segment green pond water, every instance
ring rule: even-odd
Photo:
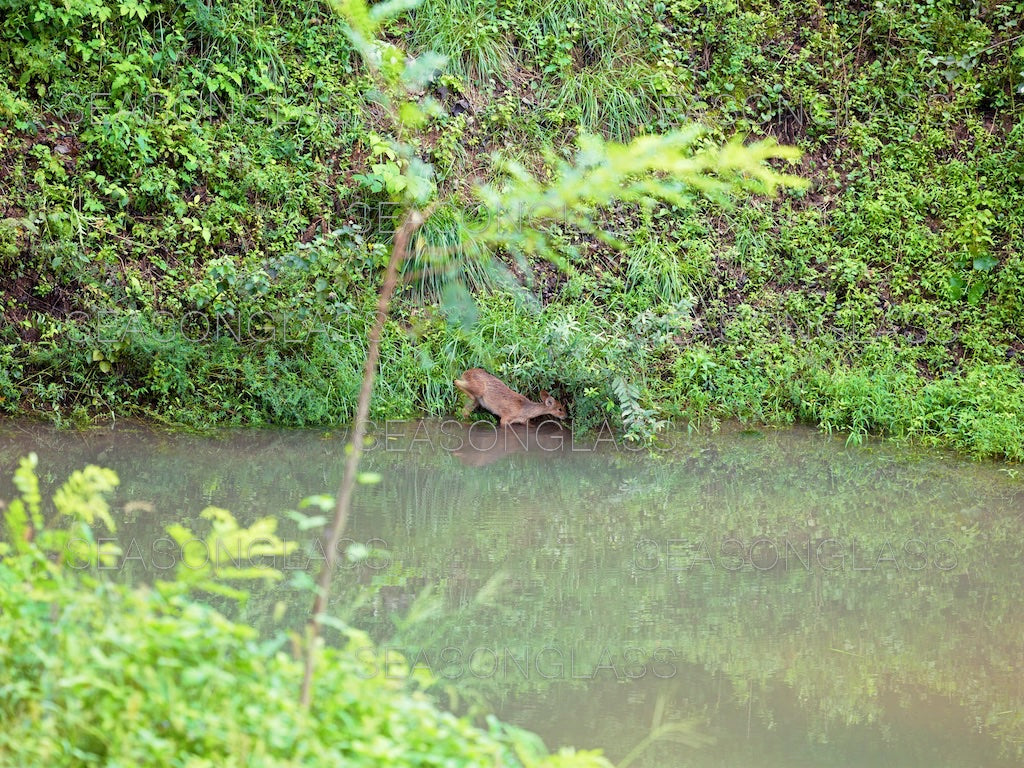
[[[487,712],[541,734],[548,746],[602,748],[610,759],[638,766],[1009,766],[1024,763],[1024,470],[876,443],[856,447],[809,430],[750,432],[727,426],[715,434],[671,434],[657,453],[629,450],[608,435],[574,439],[551,426],[500,432],[489,425],[434,421],[379,425],[363,468],[382,474],[382,483],[359,487],[344,547],[367,554],[338,572],[331,611],[369,634],[394,658],[375,673],[395,674],[401,657],[434,673],[439,701],[463,713]],[[125,559],[114,576],[142,582],[172,567],[178,555],[163,530],[174,521],[205,531],[199,512],[209,504],[230,509],[244,522],[277,514],[281,535],[301,541],[301,551],[276,564],[285,571],[316,571],[320,540],[281,515],[309,494],[334,493],[342,471],[345,434],[319,431],[230,431],[211,437],[161,433],[132,425],[73,434],[20,422],[0,422],[0,499],[11,498],[10,475],[20,455],[37,452],[44,489],[54,489],[73,470],[91,462],[115,469],[123,482],[114,500]],[[286,580],[283,586],[256,585],[241,617],[271,636],[302,623],[310,596]]]

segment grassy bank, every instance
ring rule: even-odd
[[[668,419],[810,422],[833,430],[912,437],[979,455],[1024,460],[1024,262],[1023,5],[1007,1],[967,9],[946,0],[905,5],[697,2],[440,3],[429,0],[389,31],[413,50],[435,49],[451,60],[431,90],[447,112],[433,119],[420,150],[444,191],[463,193],[471,180],[491,177],[495,151],[541,169],[540,148],[569,146],[579,126],[617,139],[700,120],[712,139],[772,136],[805,150],[800,170],[813,187],[775,199],[607,210],[603,221],[623,245],[619,250],[568,227],[550,232],[566,270],[535,263],[527,292],[510,289],[501,272],[471,259],[462,271],[476,302],[458,293],[450,274],[422,273],[415,263],[388,334],[374,415],[442,414],[457,407],[450,379],[466,367],[483,364],[523,391],[553,390],[582,428],[607,417],[640,438]],[[2,0],[0,67],[0,409],[80,422],[106,414],[133,414],[184,424],[321,424],[346,420],[352,413],[370,309],[385,254],[391,165],[376,113],[363,101],[364,73],[328,8],[292,2],[183,3]],[[435,244],[458,240],[458,216],[447,208],[434,215],[422,236]]]

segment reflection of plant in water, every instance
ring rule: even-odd
[[[929,464],[907,467],[883,456],[837,452],[792,454],[784,443],[746,438],[725,449],[709,442],[704,450],[650,464],[617,453],[618,461],[597,460],[567,483],[567,466],[523,461],[489,477],[398,475],[381,505],[418,498],[418,579],[445,587],[449,613],[398,633],[390,641],[436,665],[440,649],[456,648],[463,662],[478,648],[493,648],[529,665],[543,647],[573,655],[578,681],[565,674],[464,674],[446,682],[498,702],[511,695],[546,696],[554,687],[583,683],[613,657],[624,658],[631,649],[672,648],[680,669],[693,665],[730,684],[736,701],[747,701],[757,716],[770,718],[775,703],[795,696],[811,714],[811,730],[823,735],[862,723],[884,727],[893,710],[923,695],[929,703],[949,697],[1001,733],[1015,729],[1008,715],[1022,704],[1002,672],[1021,649],[1022,626],[1007,630],[1021,614],[1014,575],[1021,549],[1014,519],[972,513],[987,481],[966,489],[951,471]],[[484,605],[472,598],[501,562],[506,586],[495,603]],[[656,542],[655,558],[638,567],[637,541]],[[604,501],[623,485],[634,490],[611,505]],[[453,506],[467,513],[450,520],[443,511]],[[445,497],[433,512],[425,499]],[[1002,507],[1014,509],[1009,486]],[[744,544],[745,557],[737,560],[736,541]],[[415,546],[399,537],[396,549]],[[768,543],[781,555],[775,566]],[[977,649],[965,660],[963,646]]]

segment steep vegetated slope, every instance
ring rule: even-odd
[[[1024,124],[1024,3],[923,0],[908,3],[558,0],[501,2],[427,0],[388,32],[413,51],[436,50],[450,59],[430,90],[447,108],[426,130],[420,149],[443,190],[458,196],[493,173],[495,152],[541,168],[543,147],[568,148],[580,128],[618,139],[700,120],[712,141],[771,135],[805,150],[800,171],[814,186],[776,198],[604,212],[619,249],[570,229],[553,233],[565,271],[537,262],[524,292],[509,289],[503,273],[471,257],[454,272],[415,262],[386,343],[376,417],[452,412],[452,374],[482,363],[522,390],[553,389],[584,427],[608,416],[635,436],[646,436],[663,420],[733,417],[773,423],[808,421],[832,429],[912,436],[976,454],[1024,459]],[[317,424],[343,420],[351,414],[369,313],[391,222],[388,202],[401,159],[393,157],[342,29],[328,7],[313,3],[0,0],[0,410],[83,420],[106,413],[132,413],[176,422]],[[445,205],[427,222],[424,241],[448,245],[462,239],[456,205]],[[471,305],[457,289],[464,282],[477,294]]]

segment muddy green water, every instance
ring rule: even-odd
[[[573,439],[553,429],[497,434],[489,425],[424,422],[379,426],[364,468],[383,474],[381,484],[360,488],[346,542],[366,545],[370,556],[341,569],[331,610],[365,630],[398,661],[398,653],[435,674],[439,699],[462,712],[489,712],[541,734],[549,746],[601,747],[613,762],[631,758],[633,766],[999,766],[1024,762],[1024,470],[878,444],[855,447],[805,429],[751,433],[728,427],[713,435],[672,434],[659,454],[627,450],[610,439]],[[76,434],[8,421],[0,424],[0,499],[11,497],[10,474],[19,456],[35,450],[46,487],[53,488],[72,470],[92,462],[120,473],[118,537],[126,556],[117,577],[143,581],[173,565],[175,554],[162,528],[173,521],[204,529],[198,513],[209,504],[231,509],[243,522],[294,508],[305,495],[334,492],[342,470],[344,434],[315,431],[232,431],[213,438],[166,434],[132,426]],[[273,634],[301,621],[308,607],[307,592],[259,585],[242,618]],[[287,571],[316,569],[320,541],[285,519],[280,532],[303,542],[302,551],[277,564]]]

